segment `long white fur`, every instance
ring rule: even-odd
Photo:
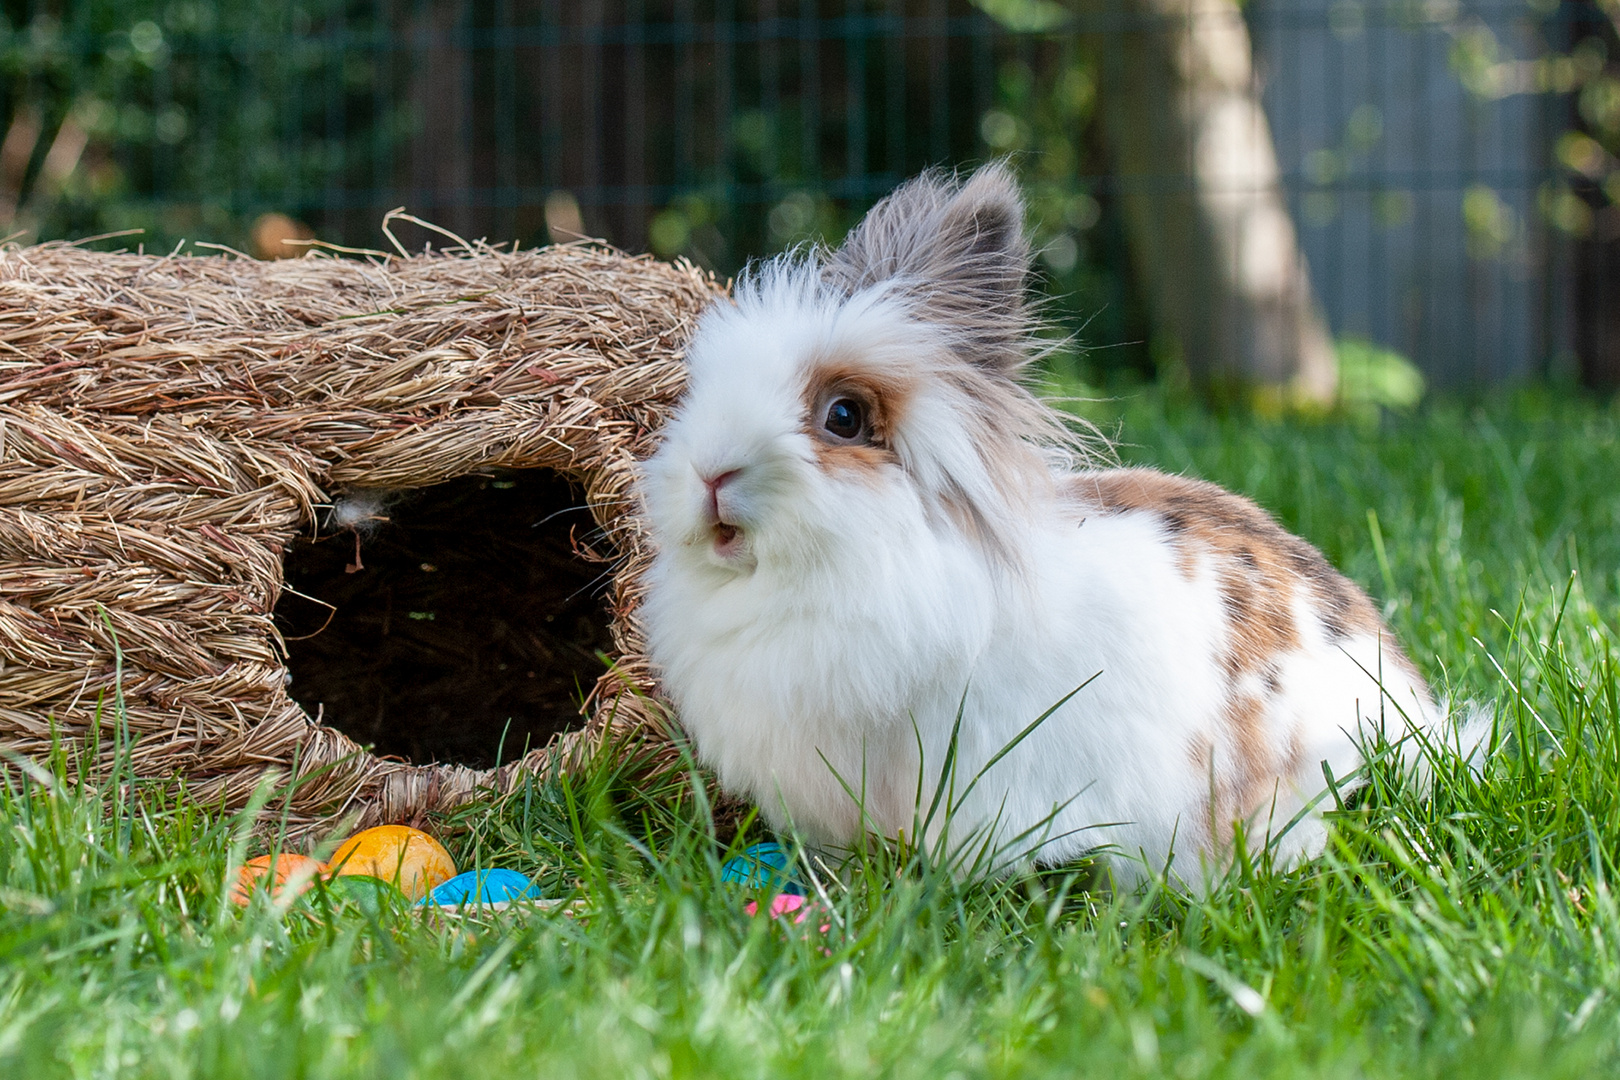
[[[949,326],[930,322],[918,280],[840,286],[813,256],[769,263],[705,316],[689,348],[689,393],[642,473],[641,494],[657,548],[643,611],[651,655],[698,753],[728,789],[755,799],[768,819],[822,845],[849,845],[866,827],[890,836],[911,831],[932,795],[960,706],[958,789],[1029,723],[1090,677],[1097,676],[985,776],[949,824],[954,841],[1034,834],[1016,849],[1053,864],[1108,845],[1124,878],[1163,869],[1191,883],[1221,858],[1209,812],[1213,773],[1239,752],[1223,715],[1233,689],[1221,663],[1229,632],[1215,566],[1199,560],[1190,573],[1162,519],[1149,510],[1081,517],[1037,432],[990,439],[987,399]],[[1276,832],[1323,786],[1321,762],[1344,778],[1360,764],[1357,741],[1381,723],[1395,736],[1404,728],[1392,700],[1419,726],[1434,726],[1440,715],[1422,682],[1384,658],[1377,635],[1334,641],[1302,593],[1295,596],[1299,647],[1276,659],[1279,685],[1261,719],[1268,738],[1303,748],[1297,773],[1279,778],[1274,799],[1256,809],[1250,836]],[[804,394],[818,367],[833,358],[904,379],[909,387],[892,443],[900,463],[869,471],[828,469],[818,458]],[[703,479],[738,471],[722,490],[725,520],[741,528],[741,551],[717,551]],[[1277,843],[1283,859],[1320,851],[1325,833],[1313,813]],[[951,509],[966,501],[994,535],[975,535]],[[865,823],[845,784],[862,793]],[[1189,749],[1213,747],[1213,764]]]

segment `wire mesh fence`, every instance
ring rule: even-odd
[[[1073,8],[1039,0],[660,0],[311,0],[13,3],[0,36],[0,215],[30,239],[144,229],[109,243],[171,246],[186,238],[266,251],[297,235],[374,248],[382,214],[399,205],[460,235],[529,244],[581,233],[734,272],[749,258],[838,233],[900,179],[928,166],[956,167],[1011,153],[1026,178],[1053,312],[1084,348],[1077,362],[1098,378],[1120,367],[1150,374],[1168,361],[1141,297],[1117,207],[1128,191],[1166,192],[1185,182],[1181,172],[1121,175],[1097,119],[1125,39],[1164,14],[1135,0],[1079,0]],[[1568,137],[1593,127],[1580,108],[1610,61],[1580,48],[1614,34],[1593,4],[1449,0],[1251,0],[1244,9],[1286,198],[1333,332],[1405,354],[1438,383],[1462,383],[1581,373],[1596,384],[1620,375],[1606,327],[1613,243],[1601,168],[1571,168]]]
[[[1553,51],[1545,20],[1526,4],[1430,2],[1364,5],[1353,0],[1265,2],[1253,17],[1256,47],[1267,73],[1264,95],[1288,192],[1319,296],[1338,334],[1367,336],[1420,360],[1431,375],[1445,382],[1516,380],[1572,367],[1571,249],[1540,208],[1553,173],[1553,144],[1570,122],[1568,98],[1537,91],[1534,70],[1521,71],[1504,46],[1518,56],[1545,57]]]

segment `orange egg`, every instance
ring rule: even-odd
[[[365,830],[346,840],[333,855],[329,863],[335,873],[340,875],[363,874],[395,884],[412,900],[421,899],[437,885],[456,875],[455,865],[446,849],[424,831],[401,825],[386,825]]]
[[[316,877],[328,871],[326,865],[305,855],[284,852],[272,855],[263,855],[247,861],[240,869],[237,882],[231,893],[231,900],[240,905],[247,905],[259,879],[270,873],[274,862],[274,875],[272,885],[272,896],[279,899],[285,886],[294,888],[300,894],[308,890]]]

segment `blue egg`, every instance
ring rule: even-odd
[[[480,871],[470,871],[455,876],[437,886],[418,904],[457,905],[468,903],[487,903],[540,898],[540,890],[524,874],[508,869],[488,869]]]
[[[779,892],[792,895],[806,895],[803,886],[792,878],[788,854],[781,845],[774,843],[761,843],[749,847],[740,855],[728,860],[721,868],[721,882],[759,888],[774,886]]]

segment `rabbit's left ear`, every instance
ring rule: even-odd
[[[1025,297],[1031,250],[1023,228],[1024,208],[1014,175],[1002,162],[976,170],[964,183],[934,171],[913,179],[878,203],[830,258],[824,272],[827,280],[849,293],[889,281],[916,304],[920,316],[951,331],[965,357],[998,373],[1012,375],[1028,358],[1027,340],[1031,327]]]

